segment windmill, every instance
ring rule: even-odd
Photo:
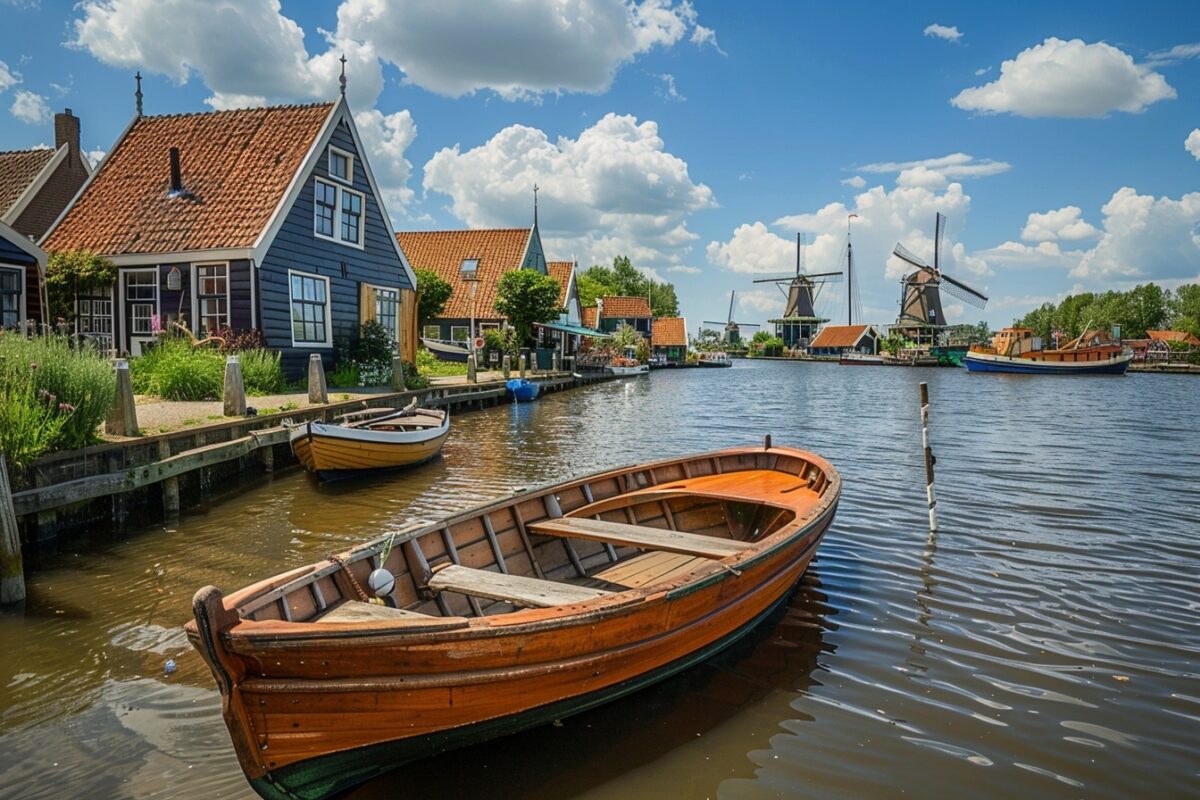
[[[703,321],[707,325],[723,325],[725,333],[724,342],[727,346],[735,348],[741,346],[740,327],[756,328],[761,326],[754,324],[738,323],[734,321],[732,317],[736,293],[736,289],[731,292],[731,299],[727,321],[724,323],[713,321]]]
[[[806,273],[804,259],[806,244],[802,244],[801,234],[797,233],[796,273],[783,277],[756,279],[753,283],[775,283],[788,299],[782,318],[767,320],[775,326],[777,336],[781,338],[786,348],[806,347],[822,325],[830,320],[816,316],[815,301],[823,285],[841,280],[842,272]]]
[[[934,262],[931,266],[898,243],[893,254],[915,268],[901,279],[900,313],[895,326],[918,344],[934,345],[938,330],[947,326],[941,303],[941,291],[946,291],[951,295],[977,308],[985,308],[988,298],[979,291],[944,273],[940,266],[940,250],[945,227],[945,217],[940,212],[936,216],[934,247]]]

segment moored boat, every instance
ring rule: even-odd
[[[212,671],[222,695],[222,711],[241,765],[256,792],[267,798],[323,798],[416,758],[558,719],[637,690],[709,657],[751,630],[785,599],[805,571],[835,513],[841,489],[840,475],[826,460],[805,451],[768,444],[764,447],[740,448],[613,470],[510,496],[445,519],[398,532],[224,596],[211,585],[197,592],[187,633]],[[371,603],[366,585],[385,605]]]
[[[612,359],[607,368],[611,374],[623,376],[635,376],[649,373],[650,369],[649,365],[641,363],[632,358],[619,358]]]
[[[882,355],[852,351],[844,351],[838,360],[841,365],[884,365],[884,360]]]
[[[724,352],[701,352],[698,356],[697,363],[699,367],[717,368],[728,367],[732,367],[732,361],[728,353]]]
[[[540,390],[540,384],[521,378],[506,381],[506,388],[513,396],[516,401],[521,402],[526,402],[534,400],[538,397]]]
[[[440,360],[459,363],[467,363],[469,350],[467,342],[422,338],[421,343]]]
[[[978,372],[1073,375],[1098,374],[1124,374],[1134,356],[1102,330],[1089,330],[1079,337],[1060,347],[1043,348],[1041,339],[1030,328],[1012,327],[1000,330],[995,336],[991,348],[974,344],[962,360],[969,371]]]
[[[293,453],[304,468],[323,477],[336,477],[354,470],[394,468],[412,466],[428,461],[439,454],[449,432],[449,414],[443,410],[416,408],[415,403],[404,409],[370,409],[345,415],[340,425],[313,421],[293,426],[288,437]]]

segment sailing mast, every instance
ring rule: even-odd
[[[853,302],[854,288],[853,265],[853,258],[852,245],[850,235],[850,220],[857,218],[858,214],[849,214],[847,220],[847,292],[848,314],[848,325],[853,325]]]

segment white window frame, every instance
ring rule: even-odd
[[[441,331],[441,326],[438,324],[428,324],[422,327],[422,338],[426,338],[434,340],[440,339]],[[431,328],[434,332],[433,336],[428,334]]]
[[[199,279],[199,269],[205,267],[224,266],[225,270],[226,290],[225,294],[226,302],[226,316],[227,325],[232,329],[232,295],[230,261],[215,261],[213,262],[198,262],[191,264],[190,286],[191,314],[191,328],[193,332],[199,334],[199,322],[202,317],[200,306]]]
[[[353,185],[354,175],[354,162],[355,158],[354,154],[350,152],[337,147],[331,144],[328,149],[326,169],[329,176],[332,180],[338,181],[347,185]],[[332,165],[333,161],[332,158],[335,153],[345,158],[347,161],[348,174],[346,178],[339,177],[333,172]]]
[[[365,249],[365,234],[367,207],[365,194],[341,184],[341,182],[315,176],[313,188],[313,233],[315,238],[333,242],[360,249]],[[319,183],[333,189],[335,193],[334,219],[333,237],[321,233],[317,230],[316,201],[316,185]],[[341,238],[343,207],[343,197],[346,193],[358,196],[360,203],[358,234],[358,241],[353,241]]]
[[[114,349],[115,317],[113,310],[113,291],[110,287],[107,295],[100,294],[77,296],[75,300],[75,316],[74,327],[76,333],[86,335],[95,340],[100,337],[107,340],[108,348],[102,348],[106,351]],[[109,331],[96,331],[92,323],[100,319],[107,319]],[[108,314],[97,314],[94,310],[96,303],[108,303]],[[81,322],[86,318],[89,323],[89,330],[83,331]],[[86,313],[82,311],[84,302],[88,304],[88,309]]]
[[[450,328],[450,341],[455,342],[455,341],[470,342],[470,330],[468,325],[452,325]],[[455,331],[461,331],[466,334],[462,340],[455,339]]]
[[[480,336],[482,332],[488,330],[500,330],[501,326],[500,323],[494,322],[480,322],[476,325]]]
[[[128,295],[127,276],[136,273],[151,273],[156,277],[153,284],[155,290],[153,314],[160,314],[160,285],[161,279],[158,266],[141,268],[127,268],[119,269],[116,291],[116,301],[119,311],[119,325],[121,340],[118,346],[114,330],[114,347],[120,352],[124,352],[124,345],[128,339],[128,352],[133,356],[141,355],[141,345],[155,338],[155,334],[135,334],[131,329],[132,320],[127,312],[130,301]]]
[[[400,288],[395,286],[384,286],[372,284],[367,284],[375,290],[375,319],[379,322],[379,293],[384,292],[394,294],[394,300],[396,308],[395,313],[395,327],[390,332],[394,344],[398,342],[400,330],[402,297]]]
[[[287,277],[289,316],[289,334],[293,348],[302,349],[332,349],[332,307],[331,284],[329,277],[313,273],[296,270],[288,270]],[[294,334],[294,314],[292,294],[292,279],[293,275],[305,278],[310,278],[325,282],[325,342],[296,341]]]

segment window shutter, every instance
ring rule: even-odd
[[[364,282],[360,283],[360,324],[370,321],[376,320],[376,291],[374,287]]]

